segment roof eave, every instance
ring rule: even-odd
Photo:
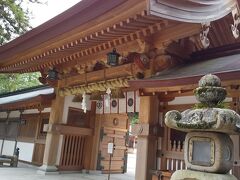
[[[102,2],[104,0],[93,0],[89,1],[87,0],[83,0],[66,11],[50,20],[43,24],[31,30],[25,34],[19,37],[0,47],[0,57],[1,61],[5,60],[13,54],[19,53],[37,46],[43,43],[72,30],[77,27],[94,19],[109,11],[114,8],[118,6],[128,0],[123,0],[113,1],[109,0]],[[99,4],[103,4],[104,2],[104,6],[100,7],[99,8]]]
[[[205,75],[206,74],[200,74],[202,75],[198,75],[189,77],[185,77],[173,79],[168,79],[160,80],[156,79],[134,80],[129,81],[129,84],[131,88],[139,89],[156,88],[166,87],[181,86],[195,84],[197,84],[201,77]],[[240,75],[240,71],[231,71],[227,72],[220,72],[212,73],[218,76],[222,81],[226,81],[235,80],[237,76],[238,78]]]

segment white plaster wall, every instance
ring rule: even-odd
[[[7,117],[7,113],[5,112],[0,112],[0,118],[6,118]]]
[[[15,146],[16,142],[14,141],[4,140],[3,147],[2,155],[8,155],[12,156],[14,154]]]
[[[19,159],[24,161],[31,162],[32,162],[32,158],[34,149],[34,143],[18,142],[17,141],[17,146],[19,149]]]
[[[138,92],[134,92],[136,93],[136,104],[135,111],[138,112],[139,112],[140,106],[140,100],[139,93]]]
[[[11,111],[9,117],[9,118],[13,118],[20,117],[20,112],[18,111]],[[7,118],[7,113],[5,112],[1,112],[0,114],[0,118]]]
[[[196,96],[186,96],[182,97],[177,97],[172,101],[171,101],[167,104],[171,105],[175,105],[186,104],[198,103],[198,102],[195,97]],[[161,99],[160,100],[161,102]]]
[[[119,113],[126,113],[126,98],[123,98],[121,99],[119,99]],[[124,92],[125,96],[126,97],[126,93],[125,94]]]
[[[109,100],[106,99],[108,98],[107,95],[104,95],[103,106],[104,104],[104,113],[110,113],[110,107],[111,105]]]
[[[26,110],[22,113],[25,114],[38,114],[39,112],[39,110],[37,109],[28,109],[30,110]],[[20,117],[20,112],[18,111],[11,111],[9,117],[10,118],[16,118]],[[7,118],[7,113],[5,112],[0,112],[0,118]],[[51,110],[51,108],[46,108],[41,112],[43,113],[50,112]]]

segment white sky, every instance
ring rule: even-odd
[[[80,1],[82,0],[41,0],[47,3],[45,4],[41,4],[33,3],[28,4],[28,7],[31,12],[32,10],[32,17],[33,17],[30,21],[31,26],[34,27],[35,27],[39,25],[56,16],[62,12],[68,9]]]

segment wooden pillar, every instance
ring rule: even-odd
[[[101,118],[104,116],[102,115],[97,114],[95,118],[95,123],[93,139],[93,144],[91,154],[91,158],[92,156],[91,160],[89,170],[96,170],[97,166],[98,153],[99,149],[100,132],[101,128]]]
[[[135,179],[138,180],[151,180],[151,177],[150,170],[155,169],[156,169],[156,160],[157,142],[157,138],[148,134],[144,134],[146,135],[138,135],[137,150],[136,171],[135,175]],[[140,97],[140,106],[139,117],[140,123],[144,130],[144,127],[149,127],[152,125],[156,124],[158,120],[159,105],[158,98],[155,96],[143,96],[145,97]]]
[[[161,143],[161,150],[162,152],[167,151],[169,142],[167,141],[170,139],[169,135],[170,131],[169,133],[169,128],[165,125],[164,120],[164,116],[162,120],[163,121],[162,124],[163,129],[164,127],[164,132]],[[165,170],[167,170],[167,159],[163,157],[162,156],[160,163],[160,169]],[[164,101],[163,106],[167,107],[168,103],[166,101],[165,103]],[[166,110],[165,110],[161,113],[163,113],[163,117],[166,112]]]
[[[98,125],[99,121],[96,121],[96,103],[94,100],[91,104],[91,111],[89,124],[89,128],[93,129],[94,131],[94,132],[93,136],[89,136],[86,138],[85,149],[85,150],[84,169],[89,170],[94,170],[96,169],[96,165],[95,161],[97,161],[97,154],[98,146],[99,136],[96,136],[96,132],[98,129]]]
[[[40,167],[38,172],[41,174],[45,174],[49,172],[53,172],[57,171],[56,164],[57,157],[58,153],[59,144],[60,134],[52,132],[51,129],[51,125],[58,123],[61,123],[62,119],[64,104],[64,97],[59,97],[61,96],[56,95],[56,98],[52,103],[49,121],[49,129],[47,133],[45,147],[43,162],[43,165]]]

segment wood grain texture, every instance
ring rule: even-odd
[[[157,150],[156,143],[156,138],[148,136],[146,137],[140,137],[142,136],[138,137],[137,153],[136,172],[135,179],[142,180],[151,180],[151,174],[149,170],[154,169],[156,169],[156,148]],[[158,120],[158,107],[159,101],[158,103],[158,98],[153,96],[150,97],[148,96],[144,97],[140,97],[140,106],[139,117],[140,123],[151,124],[149,125],[156,123]]]

